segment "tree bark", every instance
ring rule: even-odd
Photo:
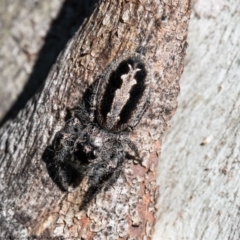
[[[91,17],[83,23],[81,27],[58,58],[42,88],[26,105],[16,118],[6,123],[0,130],[1,167],[0,171],[1,181],[0,185],[1,189],[0,234],[1,238],[48,238],[61,237],[65,239],[147,239],[152,237],[156,209],[155,205],[157,197],[156,172],[157,163],[161,142],[161,137],[177,107],[177,98],[179,91],[179,79],[182,73],[186,46],[187,29],[190,11],[189,1],[160,1],[156,0],[126,1],[104,0],[97,5]],[[79,206],[81,202],[81,188],[76,188],[74,192],[64,193],[54,184],[47,171],[47,163],[44,154],[52,143],[55,135],[64,125],[68,110],[79,104],[86,90],[113,60],[125,54],[130,55],[139,51],[147,61],[148,71],[151,76],[151,101],[150,106],[137,128],[130,135],[130,139],[135,142],[143,159],[143,166],[126,163],[124,167],[124,175],[106,192],[101,192],[85,211],[80,211]]]
[[[189,46],[187,53],[185,69],[181,81],[181,91],[178,110],[174,116],[171,127],[163,139],[163,144],[158,176],[158,181],[160,188],[159,210],[157,220],[155,239],[208,239],[215,240],[240,239],[239,220],[240,187],[239,183],[240,169],[239,157],[240,143],[239,138],[240,127],[239,123],[240,101],[240,86],[239,81],[240,77],[239,64],[240,54],[239,50],[240,28],[239,2],[232,0],[215,1],[199,0],[193,4],[193,13],[190,23],[188,40]]]
[[[66,0],[64,3],[63,0],[54,0],[50,1],[46,0],[39,1],[25,0],[16,1],[12,0],[0,0],[0,33],[0,50],[0,70],[1,74],[0,83],[0,127],[8,120],[16,117],[20,109],[23,109],[27,102],[37,91],[46,79],[52,66],[56,60],[58,55],[64,48],[67,42],[75,33],[83,22],[85,18],[89,17],[96,0],[91,0],[87,1],[81,0]]]

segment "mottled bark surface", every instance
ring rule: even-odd
[[[68,0],[64,1],[54,0],[50,1],[46,0],[39,1],[25,0],[0,0],[0,70],[1,74],[0,83],[0,127],[8,120],[15,118],[20,109],[24,108],[27,102],[36,92],[46,79],[51,68],[57,57],[66,45],[67,41],[73,36],[85,19],[92,13],[93,7],[97,0]]]
[[[1,216],[0,233],[2,238],[10,237],[15,238],[37,237],[42,238],[62,237],[66,239],[80,238],[85,239],[136,239],[151,238],[155,221],[157,190],[156,181],[156,169],[160,147],[161,137],[177,107],[177,98],[179,91],[179,81],[183,68],[183,59],[185,55],[187,31],[190,10],[188,1],[160,1],[156,0],[148,1],[109,1],[105,0],[97,5],[91,17],[84,23],[76,34],[70,41],[52,69],[45,83],[40,90],[27,104],[17,117],[7,122],[2,128],[0,134],[1,167],[0,172],[1,181],[0,188]],[[92,84],[112,60],[124,54],[131,54],[137,51],[142,52],[148,62],[148,71],[151,76],[151,104],[138,127],[130,134],[130,138],[135,142],[143,159],[143,166],[126,163],[124,169],[124,176],[120,177],[116,184],[106,192],[100,193],[95,200],[91,203],[86,211],[79,211],[79,205],[81,201],[81,187],[70,193],[62,193],[49,176],[46,165],[46,160],[43,156],[55,135],[64,126],[68,108],[74,107],[81,99],[88,86]]]
[[[187,51],[186,64],[181,81],[181,93],[179,99],[179,106],[171,124],[171,127],[163,139],[163,144],[158,177],[158,181],[160,188],[159,208],[155,239],[188,239],[235,240],[240,239],[240,213],[239,209],[240,199],[240,126],[239,122],[240,104],[240,72],[239,68],[240,60],[239,44],[240,40],[240,7],[239,2],[232,0],[213,1],[203,0],[196,0],[193,6],[193,14],[190,23],[188,39],[189,47]]]

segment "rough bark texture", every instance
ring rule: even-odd
[[[186,64],[181,82],[181,91],[178,110],[173,118],[172,125],[168,132],[163,139],[163,144],[161,158],[159,165],[158,181],[160,188],[159,208],[155,239],[208,239],[215,240],[240,239],[240,213],[239,209],[240,199],[240,151],[240,126],[239,122],[240,102],[240,73],[239,69],[240,59],[239,45],[240,41],[240,6],[238,1],[230,0],[217,1],[197,0],[193,6],[193,13],[190,25],[188,39],[189,47],[187,53]]]
[[[23,238],[30,237],[45,238],[62,237],[66,239],[80,238],[85,239],[140,239],[151,238],[155,219],[157,191],[156,182],[156,170],[162,134],[167,127],[170,119],[176,109],[179,90],[179,79],[183,70],[183,59],[185,55],[187,30],[190,11],[189,1],[162,1],[156,0],[126,1],[106,0],[99,3],[90,17],[71,40],[53,67],[45,83],[40,90],[25,106],[16,118],[6,123],[0,131],[1,168],[0,173],[1,181],[0,185],[1,219],[0,230],[1,238]],[[151,104],[140,124],[130,137],[137,145],[144,161],[142,166],[126,163],[124,172],[125,177],[120,177],[116,184],[106,192],[100,193],[95,200],[88,207],[87,211],[79,211],[79,205],[81,201],[81,188],[77,188],[73,193],[64,193],[59,190],[50,177],[47,171],[44,153],[53,140],[56,133],[64,126],[67,109],[71,108],[78,104],[87,88],[113,59],[124,54],[130,54],[137,51],[144,53],[149,65],[148,71],[152,75],[151,88]]]
[[[39,1],[25,0],[16,1],[12,0],[0,0],[0,55],[0,70],[1,74],[0,83],[0,127],[10,118],[15,118],[20,109],[24,108],[27,102],[36,92],[41,85],[45,80],[52,66],[60,52],[65,46],[67,42],[74,34],[82,23],[84,19],[90,15],[93,7],[97,0],[66,0],[65,2],[57,0],[50,1],[46,0]]]

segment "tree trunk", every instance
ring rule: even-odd
[[[159,210],[157,220],[155,239],[208,239],[215,240],[240,239],[239,205],[240,201],[240,187],[239,183],[240,171],[239,154],[240,147],[239,134],[240,128],[239,122],[240,102],[240,86],[239,82],[240,76],[239,65],[240,53],[239,48],[240,30],[240,6],[238,1],[230,0],[217,1],[197,0],[193,6],[193,14],[190,23],[188,40],[189,46],[186,59],[186,64],[181,82],[181,93],[179,99],[179,107],[173,119],[171,128],[164,137],[161,158],[159,165],[158,181],[160,188]]]
[[[30,100],[15,118],[5,123],[0,131],[1,170],[1,212],[0,235],[2,239],[11,238],[19,239],[30,238],[48,238],[61,237],[65,239],[144,239],[152,237],[156,209],[155,205],[157,197],[156,172],[158,157],[160,150],[161,137],[177,107],[177,98],[179,91],[179,79],[182,73],[186,46],[187,29],[190,11],[188,1],[175,1],[167,2],[155,0],[127,1],[103,0],[96,7],[91,17],[83,23],[81,27],[58,58],[40,91]],[[124,173],[108,191],[99,193],[96,198],[88,206],[86,210],[79,210],[82,198],[81,187],[77,188],[72,192],[65,193],[60,190],[51,178],[51,174],[47,171],[49,160],[45,158],[45,154],[53,142],[56,133],[64,127],[69,110],[80,103],[84,94],[88,88],[114,59],[126,55],[130,56],[137,52],[141,53],[146,62],[147,71],[151,79],[150,87],[151,91],[150,106],[136,129],[128,136],[137,145],[143,164],[134,164],[128,161],[124,166]]]

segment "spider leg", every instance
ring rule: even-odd
[[[94,84],[92,88],[92,92],[90,102],[91,103],[90,106],[90,110],[89,117],[91,122],[93,122],[94,121],[96,108],[97,102],[97,95],[101,81],[98,78],[98,81],[97,79],[95,83],[94,81]]]
[[[111,186],[116,182],[122,172],[122,166],[125,159],[125,155],[118,159],[117,167],[116,165],[115,167],[107,166],[107,165],[106,160],[98,163],[99,164],[95,164],[91,171],[91,173],[88,173],[89,183],[89,187],[84,196],[80,207],[80,210],[84,209],[96,196],[101,190],[107,191],[109,188]],[[108,159],[107,161],[111,161],[111,158],[110,160]]]
[[[78,119],[80,120],[81,124],[84,124],[89,121],[89,119],[88,114],[86,110],[83,106],[79,105],[73,108],[74,116]]]
[[[51,174],[53,177],[54,182],[63,190],[66,191],[72,179],[73,175],[73,170],[70,164],[70,161],[72,154],[74,142],[77,136],[77,135],[74,131],[72,126],[66,126],[64,130],[65,131],[60,131],[56,134],[54,142],[54,146],[53,161],[50,167]],[[75,133],[73,136],[72,132],[74,132]]]
[[[54,170],[52,167],[52,169],[54,173],[54,180],[58,185],[60,188],[66,191],[72,178],[72,171],[71,166],[64,161],[67,157],[68,159],[71,153],[71,150],[65,147],[63,147],[63,148],[56,153],[55,152],[54,161]]]
[[[129,145],[127,146],[133,151],[135,155],[133,156],[129,154],[130,158],[131,158],[135,159],[133,160],[140,164],[142,163],[142,159],[139,155],[139,152],[137,147],[133,141],[132,141],[128,138],[123,138],[122,140],[123,144]]]
[[[104,166],[98,166],[101,164],[97,164],[97,174],[95,169],[90,173],[88,175],[88,179],[89,185],[88,189],[84,195],[83,198],[80,208],[80,210],[84,209],[96,196],[103,188],[106,182],[110,180],[112,177],[114,173],[114,171],[108,170],[104,169]]]

